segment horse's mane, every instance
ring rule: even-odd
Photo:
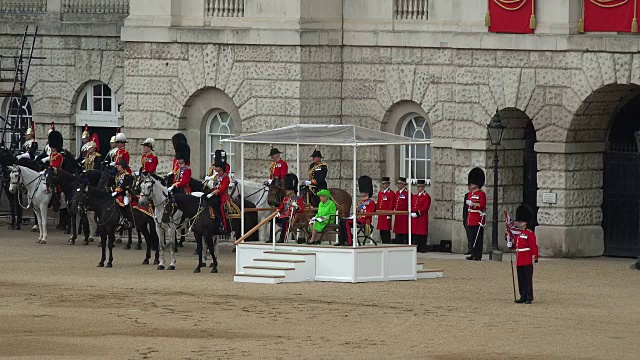
[[[87,193],[98,200],[109,200],[113,199],[110,194],[105,191],[98,188],[97,187],[89,186],[88,189]]]
[[[147,174],[150,176],[155,180],[160,182],[162,185],[166,187],[166,183],[165,179],[164,179],[156,174]]]

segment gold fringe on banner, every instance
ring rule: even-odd
[[[585,8],[584,1],[586,1],[587,0],[583,0],[581,3],[581,7],[580,18],[577,27],[577,32],[580,33],[584,33],[584,6]]]
[[[637,11],[637,0],[634,0],[634,17],[632,21],[632,33],[637,33],[638,31]]]
[[[535,7],[535,0],[531,0],[532,2],[532,14],[530,20],[530,29],[536,29],[536,24]]]

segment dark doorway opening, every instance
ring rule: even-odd
[[[110,149],[110,138],[116,134],[117,128],[109,127],[90,127],[89,131],[93,135],[94,133],[97,134],[99,142],[100,153],[104,159]]]
[[[640,122],[637,118],[640,111],[640,96],[636,96],[624,106],[620,110],[615,116],[611,123],[604,158],[603,201],[603,217],[604,243],[605,247],[604,256],[636,257],[638,253],[638,245],[640,214],[640,158],[634,136],[634,132],[640,129]]]
[[[537,219],[538,208],[537,203],[537,192],[538,188],[537,177],[537,155],[534,149],[536,141],[536,131],[531,121],[529,121],[526,126],[524,132],[525,144],[523,164],[524,164],[523,178],[523,203],[531,208],[534,214],[533,222],[527,226],[533,231],[538,224]]]

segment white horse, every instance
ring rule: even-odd
[[[26,190],[27,206],[23,206],[24,209],[31,207],[33,208],[38,221],[38,225],[40,234],[37,243],[46,244],[47,234],[46,222],[47,220],[47,210],[52,194],[46,192],[46,184],[45,175],[43,174],[22,166],[11,166],[10,181],[9,191],[14,194],[19,191],[19,186],[23,185]]]
[[[165,215],[165,208],[169,200],[167,188],[158,180],[149,175],[141,175],[140,197],[139,202],[143,206],[149,203],[154,207],[154,217],[159,243],[160,250],[158,270],[165,270],[165,252],[168,245],[171,256],[171,261],[168,270],[175,270],[176,261],[175,248],[176,231],[182,228],[186,228],[186,222],[179,224],[182,217],[182,211],[178,210],[172,215],[168,214]],[[167,242],[167,234],[169,234],[169,242]],[[168,219],[168,223],[162,221]]]
[[[253,181],[238,179],[236,179],[232,174],[229,189],[229,193],[234,197],[240,197],[240,189],[243,189],[244,195],[244,199],[249,201],[255,204],[257,208],[268,208],[270,207],[267,201],[269,189],[265,184]],[[259,231],[261,240],[269,238],[270,231],[268,226],[263,226]],[[268,212],[260,211],[262,212],[258,212],[258,222],[260,222],[268,216]]]

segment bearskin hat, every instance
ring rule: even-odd
[[[179,142],[181,143],[176,144],[175,153],[175,158],[184,160],[185,164],[190,162],[190,148],[188,144],[184,142]]]
[[[53,130],[48,135],[48,144],[50,148],[55,148],[58,152],[62,151],[63,145],[64,140],[62,135],[59,131]]]
[[[358,185],[360,194],[361,193],[368,193],[370,197],[373,193],[373,184],[372,179],[368,176],[361,176],[358,180]]]
[[[295,174],[291,173],[289,173],[285,175],[284,180],[284,185],[286,190],[292,190],[297,192],[298,188],[298,184],[299,182],[298,178]]]
[[[226,171],[227,159],[227,155],[225,151],[221,149],[219,149],[215,151],[214,156],[214,166],[222,168]]]
[[[480,168],[479,167],[475,167],[469,172],[468,177],[468,184],[473,184],[478,186],[478,188],[482,188],[484,186],[485,182],[485,175],[484,171]]]
[[[524,204],[523,204],[519,206],[518,207],[516,211],[516,216],[515,220],[518,221],[529,223],[532,221],[533,216],[533,212],[530,207]]]
[[[186,144],[188,143],[187,140],[186,136],[182,133],[176,133],[176,134],[172,136],[172,143],[174,147],[175,150],[177,145],[177,144],[181,142],[185,143]]]

